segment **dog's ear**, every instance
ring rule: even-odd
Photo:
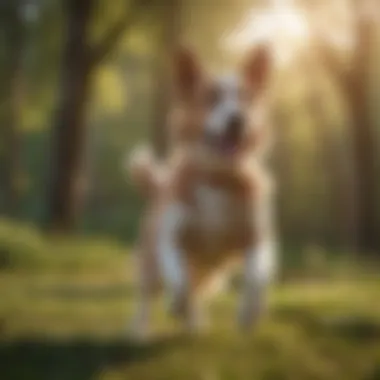
[[[180,45],[176,50],[174,56],[174,82],[175,90],[181,95],[185,96],[194,93],[200,82],[202,75],[202,71],[200,63],[195,53],[188,46]]]
[[[266,89],[272,69],[273,60],[271,48],[266,44],[260,44],[260,45],[253,47],[247,54],[243,63],[243,78],[245,83],[256,93],[261,93]]]

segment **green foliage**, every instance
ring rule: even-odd
[[[104,66],[99,71],[96,80],[95,93],[96,99],[94,99],[94,109],[99,110],[99,113],[104,116],[104,114],[108,115],[119,114],[123,108],[127,106],[128,98],[126,86],[119,69],[111,66]]]
[[[63,46],[64,26],[65,19],[60,0],[52,0],[48,1],[40,2],[38,16],[37,20],[28,24],[24,55],[24,62],[25,88],[23,110],[21,115],[22,119],[22,128],[28,131],[33,130],[45,130],[49,127],[53,117],[52,112],[55,106],[57,98],[57,87],[59,78],[60,60]]]
[[[126,153],[143,140],[151,140],[155,114],[154,75],[156,70],[158,42],[162,25],[160,2],[145,9],[94,73],[87,117],[88,130],[87,175],[89,188],[81,232],[91,235],[103,234],[131,242],[135,238],[138,218],[142,207],[142,201],[129,186],[121,165]],[[334,81],[326,74],[313,77],[304,74],[301,63],[276,74],[275,92],[282,111],[276,126],[285,137],[275,149],[287,152],[278,160],[287,162],[287,169],[277,173],[283,213],[281,223],[288,244],[299,245],[311,242],[324,245],[337,243],[337,224],[332,215],[341,210],[331,210],[330,169],[323,158],[325,143],[319,134],[320,122],[310,111],[306,100],[310,90],[321,83],[328,134],[338,150],[342,149],[342,169],[348,172],[347,176],[352,178],[351,142],[348,130],[348,111]],[[22,125],[22,194],[20,218],[40,225],[45,219],[47,204],[47,186],[50,170],[51,129],[59,96],[58,85],[65,27],[65,16],[62,0],[39,1],[39,18],[29,25],[25,51],[25,92],[20,114]],[[183,1],[183,37],[195,46],[206,63],[212,68],[229,68],[238,58],[222,51],[220,42],[224,35],[235,27],[249,10],[259,2],[223,0],[216,5],[211,1]],[[129,6],[132,2],[121,0],[114,1],[98,0],[91,25],[91,37],[89,43],[93,46],[101,41],[115,24],[132,11]],[[380,116],[376,105],[380,96],[377,85],[380,77],[378,67],[379,53],[376,49],[371,76],[373,117],[380,121]],[[0,45],[0,78],[7,79],[6,65],[7,53],[4,41]],[[380,129],[377,121],[377,140],[380,141]],[[3,148],[4,141],[0,139],[0,152]]]

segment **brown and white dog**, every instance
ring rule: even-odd
[[[233,263],[242,262],[244,269],[244,281],[238,315],[239,326],[249,328],[259,315],[264,305],[266,290],[275,271],[275,240],[272,223],[272,188],[269,174],[265,167],[263,156],[267,149],[269,132],[266,118],[269,106],[269,79],[272,65],[270,50],[264,46],[258,46],[248,54],[240,71],[234,75],[214,76],[208,75],[192,51],[185,48],[180,49],[175,61],[175,102],[170,119],[170,128],[172,140],[172,151],[164,164],[157,164],[148,150],[141,150],[131,158],[131,176],[149,198],[150,202],[143,219],[136,253],[139,265],[139,305],[133,329],[140,336],[146,335],[149,330],[152,299],[162,283],[170,298],[171,312],[182,319],[189,330],[196,329],[204,322],[202,310],[204,297],[231,268]]]

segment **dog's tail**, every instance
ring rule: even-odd
[[[125,164],[125,168],[133,185],[136,186],[143,196],[150,197],[156,193],[161,182],[161,170],[160,166],[156,161],[153,153],[148,146],[138,146],[127,158]]]

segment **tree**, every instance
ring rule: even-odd
[[[337,234],[338,242],[342,248],[349,249],[357,245],[357,235],[358,229],[356,217],[354,178],[350,174],[347,161],[342,154],[341,146],[336,141],[331,123],[327,115],[323,94],[318,87],[317,82],[310,86],[312,89],[307,101],[309,110],[313,117],[315,134],[322,160],[322,166],[326,174],[328,186],[329,201],[328,206],[329,214],[335,228],[334,232]]]
[[[353,144],[353,169],[356,180],[355,199],[358,234],[358,247],[366,251],[373,251],[377,249],[379,243],[377,233],[377,209],[376,205],[377,197],[377,182],[375,172],[375,130],[370,111],[369,81],[370,77],[369,73],[371,56],[375,33],[374,33],[379,14],[378,5],[371,0],[361,0],[351,4],[354,17],[353,32],[353,53],[348,65],[343,68],[335,50],[334,37],[327,34],[320,28],[316,30],[317,48],[324,62],[334,76],[344,99],[351,117],[351,132]]]
[[[20,125],[20,118],[23,89],[23,50],[25,35],[25,24],[22,15],[23,0],[16,0],[14,1],[3,1],[0,3],[2,31],[4,40],[4,67],[1,100],[2,106],[1,119],[1,133],[3,142],[2,151],[1,173],[3,193],[3,210],[8,214],[14,214],[17,209],[17,205],[19,197],[18,182],[20,171],[21,138]]]
[[[170,58],[174,56],[176,47],[179,45],[179,37],[181,34],[181,15],[182,7],[181,0],[169,0],[163,5],[159,5],[160,19],[161,20],[160,31],[157,43],[154,76],[155,97],[154,102],[155,111],[154,116],[153,134],[152,138],[156,153],[160,157],[164,156],[168,148],[167,117],[171,101],[171,65]]]
[[[95,47],[89,43],[89,36],[92,17],[95,6],[95,0],[64,0],[63,5],[67,19],[65,35],[65,44],[62,61],[60,89],[60,98],[53,128],[52,170],[49,199],[49,225],[53,230],[62,231],[68,231],[74,228],[82,207],[84,192],[84,156],[86,141],[86,112],[89,101],[92,79],[96,69],[107,55],[115,46],[127,29],[131,27],[139,11],[149,4],[150,0],[136,0],[129,3],[128,13],[122,16],[118,22],[111,26],[103,38]]]

